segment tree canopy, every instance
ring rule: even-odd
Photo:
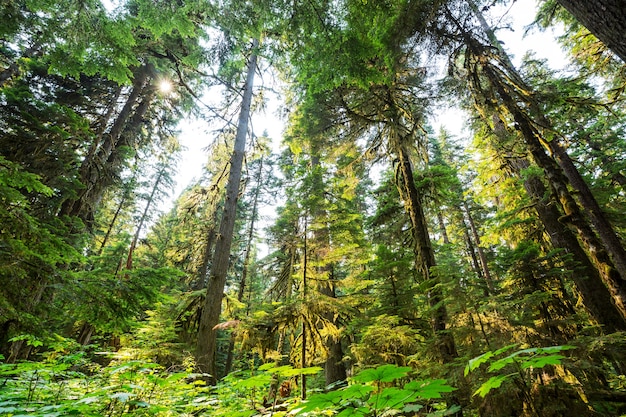
[[[0,413],[12,416],[336,415],[341,416],[626,416],[626,220],[626,167],[623,42],[623,5],[619,2],[542,1],[535,5],[534,29],[547,41],[552,27],[569,61],[559,66],[521,50],[500,41],[513,1],[319,0],[284,2],[226,0],[85,2],[8,0],[0,6],[0,231]],[[203,172],[178,195],[171,195],[178,170],[185,169],[181,131],[192,122],[201,129],[190,134],[205,147]],[[284,126],[279,138],[256,130],[258,119],[271,119]],[[455,132],[440,116],[464,118],[464,130]]]

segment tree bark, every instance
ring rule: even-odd
[[[165,167],[161,167],[157,173],[157,177],[153,185],[152,190],[138,224],[129,249],[127,258],[126,267],[127,271],[132,269],[133,257],[134,251],[138,242],[140,234],[146,219],[151,206],[154,200],[158,188],[161,184],[161,180],[165,174]]]
[[[572,186],[577,191],[576,195],[595,229],[606,250],[610,255],[615,267],[621,276],[622,280],[626,280],[626,251],[623,245],[611,224],[592,193],[590,189],[564,148],[556,138],[549,142],[549,148]]]
[[[404,201],[405,208],[411,220],[414,252],[416,257],[416,266],[424,282],[433,282],[427,294],[430,306],[434,309],[431,324],[438,344],[437,349],[443,363],[450,363],[457,358],[458,354],[454,340],[450,333],[446,331],[448,317],[441,289],[437,284],[438,279],[431,275],[431,269],[436,266],[435,258],[420,197],[414,181],[410,158],[407,150],[400,144],[395,148],[398,159],[398,169],[399,173],[398,184],[399,191]]]
[[[485,63],[483,68],[486,75],[497,92],[504,105],[512,115],[516,123],[516,129],[520,131],[525,141],[527,147],[535,162],[543,171],[553,194],[563,209],[564,216],[559,217],[558,221],[575,229],[578,237],[601,275],[604,282],[611,294],[614,303],[620,312],[622,316],[626,318],[626,283],[615,268],[608,254],[583,215],[582,211],[568,189],[566,178],[556,161],[547,154],[539,139],[539,135],[532,123],[519,108],[499,78],[489,64]]]
[[[610,256],[604,241],[599,240],[570,191],[568,185],[585,190],[584,198],[587,204],[597,203],[575,167],[557,140],[546,141],[536,127],[550,128],[550,124],[543,114],[520,76],[488,25],[471,0],[467,0],[492,44],[499,51],[500,63],[504,68],[495,67],[483,53],[483,47],[456,22],[464,36],[470,53],[474,54],[495,92],[515,121],[515,129],[521,133],[527,148],[536,164],[543,170],[553,195],[562,208],[564,214],[558,218],[559,222],[574,230],[586,253],[608,289],[614,304],[622,317],[626,319],[626,281]],[[535,123],[516,101],[506,80],[507,75],[524,89],[523,98],[531,112],[540,122]],[[620,251],[624,252],[623,246],[618,249],[612,246],[616,253],[617,262],[621,262]],[[597,221],[599,217],[599,207],[594,207]],[[552,152],[554,158],[547,154],[546,149]],[[609,234],[605,229],[599,232]]]
[[[138,106],[139,101],[148,87],[151,68],[148,64],[137,69],[133,82],[133,87],[123,107],[108,133],[104,135],[104,140],[94,149],[90,149],[79,170],[80,180],[84,188],[73,198],[67,200],[62,204],[59,215],[78,216],[89,228],[93,220],[93,212],[100,201],[105,188],[111,180],[110,172],[112,168],[111,163],[111,156],[119,145],[120,139],[132,116],[134,124],[140,124],[152,98],[151,94],[145,95]]]
[[[602,281],[602,277],[583,249],[578,242],[574,233],[559,221],[561,214],[556,205],[546,201],[547,190],[540,178],[531,175],[524,182],[524,188],[532,200],[538,216],[553,247],[565,249],[566,253],[571,254],[579,269],[572,272],[571,276],[586,309],[594,321],[601,325],[605,333],[610,333],[621,330],[626,330],[626,320],[612,302],[610,293]],[[529,166],[529,162],[520,158],[507,158],[507,164],[513,175],[519,176],[521,171]]]
[[[258,202],[261,191],[261,185],[263,169],[263,156],[260,157],[259,166],[255,179],[256,185],[254,192],[253,203],[251,213],[251,217],[247,236],[243,266],[238,290],[237,299],[239,302],[243,302],[247,283],[247,278],[249,270],[255,229],[255,223],[257,216]],[[228,375],[231,370],[234,357],[234,335],[231,334],[228,349],[226,361],[224,369],[224,375]],[[249,311],[249,306],[245,310]]]
[[[209,272],[212,257],[213,253],[213,246],[217,235],[214,224],[206,233],[206,240],[204,245],[203,252],[202,263],[198,269],[197,276],[195,280],[191,286],[191,290],[195,291],[200,290],[207,287],[207,276]]]
[[[469,224],[478,254],[483,273],[483,276],[486,283],[488,289],[491,294],[495,294],[496,292],[490,270],[488,265],[486,256],[482,247],[481,246],[480,237],[468,205],[466,201],[462,201],[462,205]]]
[[[248,127],[253,90],[254,75],[256,70],[257,55],[255,50],[258,45],[258,40],[254,38],[251,54],[249,58],[247,72],[233,151],[230,161],[230,167],[223,212],[210,275],[209,282],[199,326],[197,344],[197,363],[202,372],[208,373],[212,384],[216,384],[217,370],[215,358],[217,344],[217,335],[214,327],[218,324],[220,315],[224,288],[225,286],[235,222],[237,213],[237,206]]]
[[[583,25],[612,51],[623,61],[626,62],[626,38],[624,35],[626,32],[626,1],[622,0],[598,0],[594,1],[586,0],[556,0],[560,4],[574,16]]]

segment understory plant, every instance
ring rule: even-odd
[[[411,378],[412,368],[387,364],[363,370],[350,379],[347,386],[335,391],[314,394],[306,401],[300,402],[294,406],[293,411],[296,415],[309,416],[317,416],[322,415],[342,417],[374,417],[400,414],[405,415],[413,415],[418,412],[422,415],[431,417],[451,415],[459,411],[459,407],[455,406],[448,408],[442,400],[442,394],[456,390],[443,379],[416,380]]]
[[[39,362],[0,363],[0,414],[12,417],[101,416],[182,416],[192,414],[201,415],[211,409],[212,398],[204,381],[187,369],[181,372],[170,372],[158,364],[145,360],[133,360],[111,353],[100,353],[101,357],[112,356],[108,365],[102,366],[88,359],[84,350],[56,353]]]
[[[484,397],[492,390],[499,388],[502,384],[517,378],[529,386],[533,371],[551,365],[561,365],[562,361],[565,357],[559,353],[568,350],[573,349],[576,347],[568,345],[545,347],[530,348],[518,350],[504,357],[503,354],[518,346],[517,344],[511,344],[494,351],[489,351],[481,355],[470,360],[466,367],[464,372],[465,376],[477,369],[483,364],[488,364],[487,373],[492,375],[488,380],[481,384],[474,394]]]

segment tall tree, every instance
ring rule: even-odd
[[[456,24],[466,45],[466,54],[465,65],[471,75],[469,80],[477,107],[501,102],[501,107],[492,108],[495,112],[505,110],[506,114],[497,116],[503,126],[510,126],[509,120],[514,121],[513,127],[518,131],[535,163],[542,168],[555,199],[563,210],[563,215],[558,219],[576,230],[578,238],[600,273],[605,284],[609,288],[615,303],[623,316],[626,311],[624,301],[624,282],[615,266],[602,242],[598,238],[592,226],[584,215],[581,207],[570,191],[571,182],[557,161],[548,152],[555,154],[553,147],[558,146],[543,136],[544,129],[540,126],[546,126],[545,119],[537,120],[532,117],[541,117],[534,98],[526,93],[530,90],[510,63],[509,58],[501,53],[494,58],[476,36],[462,26],[457,18],[448,12],[449,19]],[[494,37],[486,30],[488,39]],[[495,101],[484,99],[490,95]],[[485,74],[483,79],[480,74]]]
[[[219,231],[219,236],[216,243],[211,271],[207,288],[207,292],[199,326],[197,356],[198,364],[202,370],[210,375],[211,380],[214,384],[218,375],[215,361],[216,345],[217,340],[215,327],[219,322],[223,295],[228,269],[230,265],[230,252],[237,210],[237,203],[239,196],[243,162],[245,151],[253,92],[254,75],[257,67],[257,55],[258,39],[253,39],[247,65],[247,69],[236,135],[230,165],[228,180],[226,187],[226,196]]]

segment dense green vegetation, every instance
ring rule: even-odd
[[[208,0],[102,2],[98,0],[8,0],[0,6],[0,412],[1,416],[288,416],[626,416],[626,123],[624,62],[555,1],[539,2],[534,30],[562,27],[560,41],[570,60],[562,71],[528,53],[517,67],[497,37],[507,24],[502,14],[512,1],[341,0],[273,1]],[[208,150],[203,175],[177,196],[170,195],[181,157],[180,125],[191,120],[204,124],[206,132],[194,132]],[[268,95],[279,92],[284,136],[270,139],[249,122],[266,108]],[[462,135],[432,128],[435,111],[454,107],[462,109],[468,124]],[[170,197],[174,207],[158,211]]]

